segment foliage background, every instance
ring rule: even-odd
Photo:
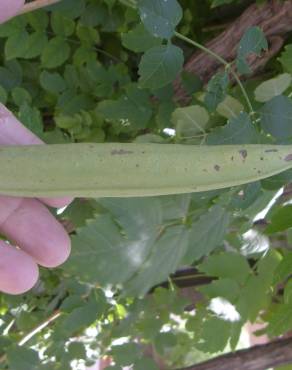
[[[157,370],[156,358],[161,357],[169,368],[181,368],[237,346],[242,327],[248,321],[266,323],[265,333],[274,338],[291,330],[292,286],[288,279],[292,266],[292,221],[288,187],[281,197],[279,190],[291,180],[291,170],[280,175],[241,187],[203,193],[135,199],[77,199],[62,213],[56,215],[71,231],[73,250],[68,262],[57,270],[43,270],[37,286],[28,294],[21,296],[0,295],[0,368],[15,370],[65,370],[92,364],[100,356],[111,355],[115,363],[110,369],[115,370],[133,363],[135,369]],[[47,143],[94,142],[133,142],[182,143],[189,145],[264,143],[290,144],[292,136],[291,67],[292,47],[288,40],[280,54],[269,63],[263,74],[244,83],[251,104],[255,112],[251,114],[249,106],[239,88],[230,81],[230,69],[236,64],[238,73],[248,77],[249,69],[246,57],[251,53],[259,54],[269,46],[260,28],[247,29],[239,46],[237,59],[218,72],[205,87],[199,77],[183,72],[183,61],[195,50],[174,32],[204,44],[219,32],[209,25],[223,21],[217,6],[226,5],[232,17],[241,8],[243,1],[216,0],[205,2],[165,0],[140,0],[137,5],[133,0],[73,0],[63,0],[59,4],[18,17],[0,27],[0,100],[16,113],[21,121]],[[178,74],[192,99],[187,108],[175,99],[172,84]],[[211,277],[209,284],[191,288],[185,298],[177,284],[186,280],[198,285],[197,277]],[[270,208],[260,221],[258,215],[268,204]]]

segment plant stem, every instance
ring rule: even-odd
[[[52,5],[61,1],[62,0],[36,0],[34,1],[29,3],[24,5],[24,6],[19,13],[20,14],[24,14],[30,12]]]
[[[40,332],[52,322],[59,318],[62,314],[62,312],[58,311],[57,311],[54,313],[48,318],[29,333],[22,338],[18,343],[19,346],[23,346],[25,344],[32,338],[37,334]]]
[[[25,344],[32,338],[37,334],[40,332],[52,322],[59,318],[62,314],[63,313],[58,310],[55,312],[48,318],[29,333],[22,338],[18,343],[19,346],[23,346]],[[0,364],[4,362],[7,358],[6,354],[5,354],[0,357]]]
[[[183,35],[178,32],[175,32],[175,36],[180,39],[198,48],[206,53],[210,55],[217,60],[227,68],[231,70],[230,71],[240,88],[248,106],[251,115],[255,114],[254,113],[254,110],[251,103],[247,93],[240,79],[236,73],[236,72],[231,69],[230,68],[230,63],[229,63],[219,55],[216,53],[197,42]]]

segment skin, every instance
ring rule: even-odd
[[[3,23],[9,19],[15,16],[20,11],[24,4],[25,0],[1,0],[0,3],[0,23]]]
[[[46,206],[57,207],[63,207],[71,202],[72,198],[53,198],[29,199],[17,197],[10,197],[0,196],[0,233],[6,236],[9,242],[0,241],[0,291],[11,294],[21,294],[31,289],[36,283],[38,279],[39,273],[38,265],[50,268],[58,266],[64,262],[68,257],[70,253],[70,239],[64,228],[52,215],[49,211]],[[43,145],[42,141],[27,129],[17,120],[13,114],[0,104],[0,145],[28,145],[32,144]],[[0,24],[17,14],[24,4],[24,0],[0,0]]]

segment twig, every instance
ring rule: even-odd
[[[215,59],[225,66],[225,68],[229,69],[230,65],[227,61],[218,54],[214,52],[209,48],[204,46],[197,42],[183,35],[178,32],[175,32],[175,36],[180,39],[198,48],[204,52],[210,55]],[[254,110],[250,100],[246,91],[240,79],[236,73],[236,72],[231,69],[230,68],[230,72],[233,76],[240,88],[245,99],[251,115],[255,114],[254,113]]]
[[[60,311],[56,311],[55,313],[51,315],[51,316],[39,325],[29,333],[22,338],[18,343],[19,346],[23,346],[25,344],[33,337],[40,332],[52,322],[56,320],[62,314]]]
[[[24,6],[19,13],[19,14],[23,14],[31,12],[54,4],[61,1],[62,0],[35,0],[35,1],[25,4]]]
[[[62,315],[62,312],[58,311],[56,311],[48,318],[43,322],[40,324],[30,332],[23,337],[18,343],[19,346],[23,346],[25,344],[32,338],[37,334],[40,332],[52,322],[54,321]],[[6,354],[5,354],[0,357],[0,364],[4,362],[5,361],[7,357]]]

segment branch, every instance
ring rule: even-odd
[[[291,349],[292,343],[292,337],[287,339],[282,339],[271,342],[267,344],[254,346],[248,349],[241,350],[231,353],[226,354],[205,362],[178,370],[224,370],[228,369],[245,370],[261,370],[275,367],[281,365],[286,365],[292,363],[292,353]]]
[[[62,0],[35,0],[35,1],[25,4],[24,6],[19,13],[19,14],[23,14],[31,12],[54,4],[61,1]]]

